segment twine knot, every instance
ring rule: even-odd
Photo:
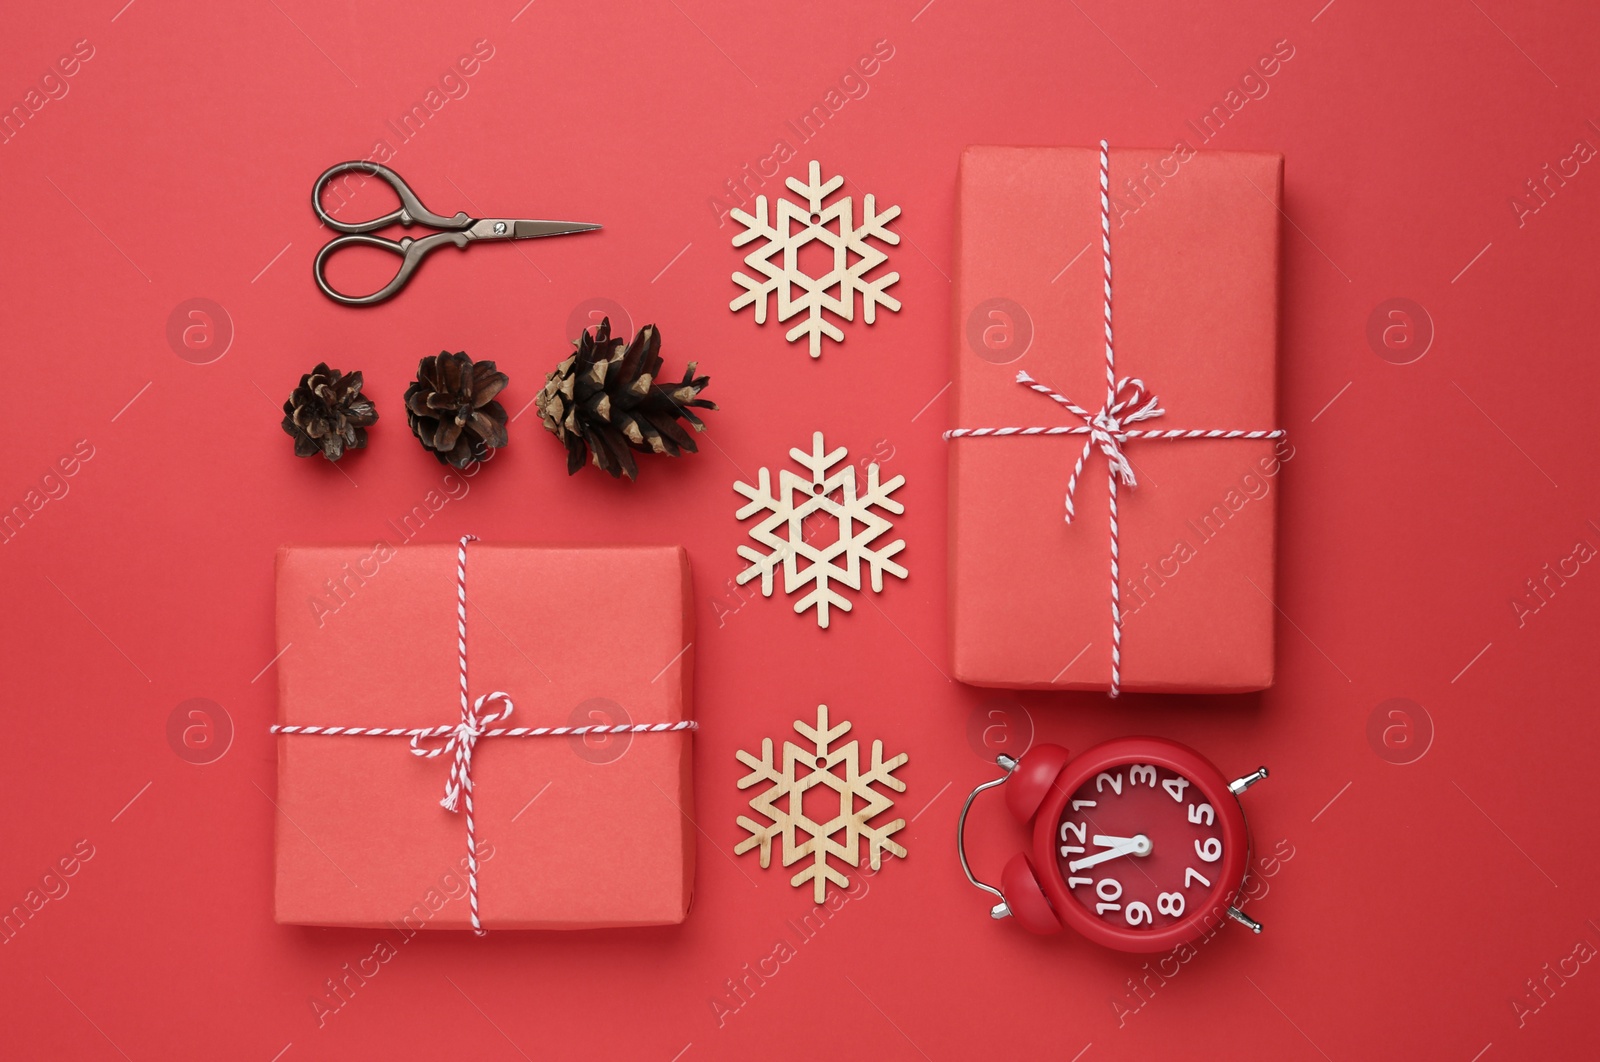
[[[1123,484],[1131,488],[1138,486],[1134,471],[1121,446],[1129,437],[1125,429],[1128,425],[1163,415],[1165,411],[1159,407],[1159,398],[1147,392],[1144,382],[1136,378],[1124,377],[1118,383],[1110,402],[1094,415],[1085,418],[1089,428],[1090,442],[1098,447],[1110,462],[1112,473],[1118,476]]]
[[[1142,380],[1125,376],[1112,385],[1105,404],[1097,413],[1091,413],[1052,388],[1037,381],[1024,371],[1018,371],[1016,378],[1018,383],[1050,398],[1082,421],[1083,427],[1008,429],[1021,434],[1083,434],[1087,436],[1068,484],[1065,499],[1065,521],[1070,524],[1075,516],[1075,492],[1087,458],[1096,446],[1108,459],[1110,476],[1130,488],[1138,486],[1135,472],[1122,447],[1127,440],[1147,433],[1132,429],[1128,426],[1164,415],[1159,398],[1150,393]],[[1006,431],[957,429],[946,433],[947,438],[968,435],[999,434]]]
[[[456,813],[463,786],[470,787],[470,774],[472,754],[479,738],[492,733],[491,725],[506,719],[514,712],[514,704],[507,693],[497,691],[480,696],[473,702],[462,701],[462,721],[447,732],[447,740],[441,745],[427,747],[422,743],[444,735],[412,734],[409,748],[413,755],[431,759],[446,753],[453,755],[452,765],[440,806],[449,811]],[[497,701],[501,706],[499,711],[484,712],[485,705]]]

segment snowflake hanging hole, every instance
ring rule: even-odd
[[[751,811],[762,820],[740,815],[736,823],[750,834],[735,845],[735,855],[759,848],[761,867],[770,867],[774,838],[779,841],[781,865],[787,867],[806,859],[807,864],[789,880],[797,888],[811,881],[815,903],[825,903],[828,884],[848,889],[851,882],[832,859],[859,868],[862,841],[867,843],[869,867],[880,870],[883,851],[904,859],[907,850],[892,838],[906,825],[904,817],[876,826],[874,821],[893,809],[893,800],[877,787],[904,794],[907,785],[892,773],[909,760],[905,752],[884,761],[882,740],[872,741],[871,758],[863,772],[858,741],[837,743],[852,727],[848,720],[830,728],[827,705],[818,705],[816,727],[796,719],[793,729],[811,743],[804,746],[786,740],[779,758],[771,738],[763,739],[760,759],[743,750],[736,750],[737,760],[752,771],[737,783],[741,791],[763,783],[767,784],[750,802]],[[809,801],[812,811],[836,812],[825,821],[807,814],[808,793],[825,786],[831,793],[817,793]]]
[[[774,492],[769,468],[759,468],[756,486],[736,480],[733,488],[748,501],[735,512],[741,522],[760,513],[762,518],[748,530],[749,536],[761,549],[740,543],[736,552],[750,564],[735,579],[740,586],[759,578],[762,596],[772,597],[775,573],[782,567],[784,594],[808,589],[794,604],[796,614],[815,608],[817,626],[827,628],[831,609],[850,611],[853,603],[837,589],[862,590],[861,568],[866,566],[871,593],[882,593],[884,573],[905,579],[908,571],[893,559],[906,545],[902,539],[881,541],[894,527],[884,514],[901,515],[905,507],[890,495],[905,483],[904,475],[880,482],[878,463],[867,464],[865,489],[858,492],[855,463],[846,463],[847,448],[827,451],[822,432],[814,432],[811,452],[791,448],[790,456],[810,474],[804,477],[784,468],[778,473],[778,489]]]
[[[897,245],[900,237],[887,227],[901,212],[897,205],[878,212],[875,195],[864,195],[859,225],[855,222],[854,199],[847,196],[825,203],[845,182],[839,175],[823,182],[819,161],[810,161],[808,182],[789,177],[785,183],[803,202],[777,197],[773,215],[766,196],[757,196],[754,215],[735,208],[729,214],[745,228],[731,239],[735,249],[760,240],[743,261],[752,273],[736,271],[731,279],[745,290],[729,303],[734,312],[751,305],[757,325],[765,323],[771,297],[776,294],[780,324],[804,312],[805,319],[785,333],[789,343],[808,338],[810,357],[820,358],[824,338],[843,343],[844,333],[827,315],[852,322],[859,301],[863,323],[874,324],[877,305],[897,312],[902,305],[886,290],[900,279],[897,271],[867,277],[889,259],[878,244]],[[831,253],[831,268],[821,273],[801,268],[801,251],[819,244]]]

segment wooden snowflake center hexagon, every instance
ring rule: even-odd
[[[734,312],[753,305],[756,323],[765,323],[771,296],[777,295],[779,323],[805,312],[805,319],[785,333],[790,343],[807,336],[811,358],[820,357],[824,337],[843,343],[844,333],[826,314],[851,322],[859,300],[863,323],[874,324],[877,305],[897,312],[902,304],[886,291],[900,279],[897,271],[868,278],[888,257],[877,244],[897,245],[900,237],[886,226],[901,213],[897,205],[878,212],[874,195],[864,195],[859,225],[854,221],[854,200],[848,196],[826,202],[844,183],[840,175],[823,182],[819,162],[810,161],[808,182],[787,178],[786,187],[804,199],[803,204],[777,197],[775,216],[769,215],[767,196],[757,196],[754,215],[735,208],[729,215],[745,227],[731,239],[735,248],[760,240],[743,262],[755,275],[736,271],[731,278],[746,290],[729,303]],[[826,261],[831,267],[817,275],[803,267],[802,257]]]
[[[736,480],[734,488],[749,501],[735,512],[740,521],[759,513],[766,514],[748,533],[761,550],[741,543],[736,552],[751,564],[736,577],[741,586],[760,576],[762,596],[772,596],[775,571],[782,566],[784,594],[810,588],[793,606],[797,613],[814,607],[819,627],[828,627],[830,607],[850,612],[852,602],[838,591],[839,586],[860,591],[862,565],[867,567],[872,593],[882,592],[884,572],[903,579],[908,571],[892,559],[904,548],[904,540],[881,541],[893,526],[883,513],[902,514],[905,508],[890,495],[906,482],[901,475],[880,483],[878,463],[867,464],[865,490],[858,490],[855,464],[845,462],[846,447],[826,452],[822,432],[815,432],[811,453],[792,448],[789,455],[810,473],[805,477],[783,468],[779,473],[778,491],[774,492],[768,468],[760,467],[756,486]]]
[[[848,889],[850,880],[829,858],[859,868],[861,842],[866,841],[870,868],[879,870],[884,850],[902,859],[908,853],[892,837],[906,825],[903,817],[878,826],[872,822],[893,808],[893,800],[875,786],[902,793],[907,786],[892,774],[909,760],[904,752],[884,761],[882,740],[874,740],[866,770],[861,770],[859,742],[837,743],[852,727],[848,720],[829,728],[827,705],[818,705],[815,728],[798,719],[793,728],[812,744],[804,746],[785,740],[781,760],[776,757],[772,738],[763,739],[760,759],[740,749],[735,756],[752,772],[738,781],[740,790],[767,783],[749,805],[765,822],[741,815],[736,822],[750,834],[734,847],[737,855],[759,847],[761,867],[770,867],[774,838],[779,840],[784,868],[804,860],[808,863],[789,880],[795,888],[811,880],[815,903],[824,903],[828,883]],[[824,810],[837,813],[824,820],[811,813]],[[807,793],[824,786],[830,793],[817,793],[808,802]]]

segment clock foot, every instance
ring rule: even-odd
[[[1266,767],[1262,766],[1252,773],[1230,782],[1228,787],[1231,792],[1236,795],[1268,777],[1268,771]]]
[[[1250,929],[1253,933],[1258,934],[1262,932],[1262,925],[1238,909],[1230,906],[1226,912],[1229,917]]]

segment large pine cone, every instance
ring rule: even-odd
[[[474,361],[464,353],[441,352],[438,356],[421,358],[416,379],[406,388],[405,397],[409,424],[414,435],[439,461],[459,469],[484,458],[490,449],[507,445],[507,412],[494,398],[510,382],[507,376],[496,369],[495,361]]]
[[[715,403],[698,397],[710,378],[694,376],[697,362],[688,363],[681,383],[662,385],[655,383],[662,364],[659,333],[653,324],[642,327],[630,343],[610,335],[609,318],[604,319],[592,335],[586,330],[576,342],[576,351],[551,372],[536,401],[545,427],[564,443],[568,452],[568,472],[573,475],[591,457],[595,465],[615,477],[636,478],[637,467],[630,450],[678,456],[682,451],[697,452],[694,440],[678,421],[685,420],[697,432],[705,429],[692,407],[716,410]]]
[[[338,461],[347,449],[361,449],[367,446],[366,428],[376,422],[378,415],[373,402],[362,394],[363,375],[358,371],[346,375],[319,362],[313,371],[304,375],[283,407],[285,416],[280,426],[294,439],[296,456],[307,457],[320,453],[327,461]]]

